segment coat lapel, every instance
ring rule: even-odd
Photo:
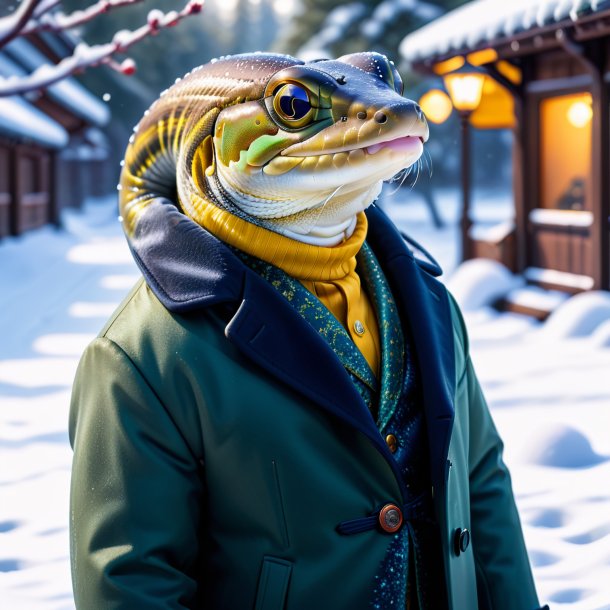
[[[445,482],[446,462],[454,415],[455,377],[455,366],[453,330],[450,307],[446,290],[441,284],[421,269],[396,228],[376,206],[371,206],[367,212],[369,223],[368,241],[376,255],[387,277],[403,318],[408,320],[411,334],[413,338],[422,381],[433,485],[437,489],[443,489]]]
[[[406,494],[398,466],[379,432],[371,414],[335,353],[322,337],[271,286],[249,269],[244,284],[243,300],[236,313],[225,329],[226,336],[248,357],[274,376],[365,435],[386,459],[395,473],[402,490]]]

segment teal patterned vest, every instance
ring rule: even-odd
[[[317,297],[310,293],[300,282],[273,265],[235,250],[242,260],[254,271],[269,282],[330,345],[342,363],[363,400],[368,406],[382,436],[394,435],[398,441],[394,457],[398,462],[410,498],[427,495],[430,485],[426,430],[422,406],[420,381],[412,345],[403,329],[396,305],[386,279],[371,249],[365,242],[357,256],[357,268],[361,281],[371,300],[378,320],[381,345],[381,377],[379,381],[343,326]],[[405,525],[393,536],[386,556],[376,575],[371,606],[374,610],[406,609],[408,594],[411,609],[436,610],[443,607],[442,601],[437,599],[438,591],[445,589],[440,580],[443,574],[438,533],[429,513],[428,519],[413,521],[406,520]],[[410,584],[416,585],[415,591],[407,592]]]

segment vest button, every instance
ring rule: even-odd
[[[470,541],[470,534],[468,529],[464,528],[465,529],[459,528],[454,531],[454,551],[457,556],[466,551],[469,545]]]
[[[386,436],[386,443],[391,453],[395,453],[397,451],[398,447],[398,442],[396,436],[392,434],[390,434]]]
[[[403,517],[402,512],[399,507],[393,504],[386,504],[381,510],[379,514],[379,523],[384,532],[393,533],[399,530],[403,522]]]
[[[355,332],[358,336],[362,336],[365,332],[365,328],[363,324],[360,320],[356,320],[354,323],[353,327]]]

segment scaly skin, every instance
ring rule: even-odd
[[[252,54],[223,58],[199,67],[169,89],[146,112],[127,148],[120,186],[120,207],[126,232],[131,235],[151,199],[161,196],[177,200],[185,213],[196,221],[210,203],[257,224],[304,242],[332,246],[349,236],[355,225],[356,214],[366,208],[379,194],[382,182],[419,159],[429,130],[418,105],[402,97],[402,83],[396,69],[384,56],[374,53],[358,53],[334,60],[306,63],[284,55]]]

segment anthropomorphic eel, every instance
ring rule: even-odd
[[[384,182],[417,163],[429,135],[426,120],[418,105],[402,96],[403,83],[392,61],[374,52],[304,63],[289,56],[258,53],[221,58],[194,70],[166,91],[142,118],[127,148],[120,184],[120,213],[129,245],[143,276],[82,357],[73,391],[70,426],[74,455],[71,501],[71,554],[76,605],[78,609],[321,610],[536,610],[539,606],[500,441],[472,367],[465,328],[457,305],[435,276],[436,265],[418,259],[387,216],[374,204]]]

